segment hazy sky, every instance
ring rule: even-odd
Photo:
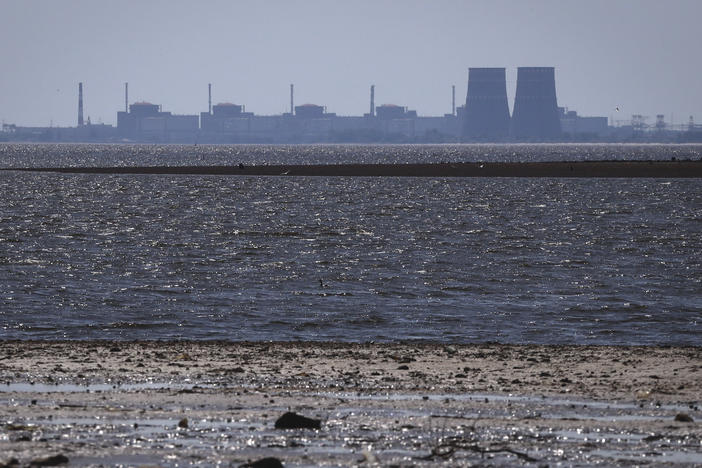
[[[130,103],[143,100],[162,105],[164,111],[191,115],[207,110],[207,83],[213,83],[213,102],[234,102],[257,114],[278,114],[289,110],[289,83],[295,83],[295,104],[316,103],[340,115],[360,115],[368,111],[369,84],[376,84],[376,104],[392,103],[416,109],[419,115],[441,115],[451,111],[451,85],[456,84],[457,106],[465,100],[469,67],[506,67],[511,108],[518,66],[555,66],[558,103],[585,115],[600,115],[628,120],[633,112],[648,115],[651,123],[659,112],[680,124],[693,114],[698,124],[702,122],[702,0],[344,0],[275,1],[201,0],[0,0],[0,120],[21,125],[76,125],[78,82],[84,82],[85,113],[93,122],[116,123],[116,112],[124,107],[123,83],[129,81]]]

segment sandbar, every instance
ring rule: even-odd
[[[70,174],[128,174],[270,176],[319,176],[374,177],[546,177],[569,178],[697,178],[702,177],[702,160],[687,160],[585,161],[521,162],[453,162],[398,164],[337,164],[255,165],[159,166],[78,167],[5,168],[1,170],[12,171],[52,172]]]

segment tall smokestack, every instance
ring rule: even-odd
[[[84,124],[83,113],[83,83],[79,81],[79,90],[78,111],[78,126],[83,126]]]
[[[294,115],[294,85],[292,84],[290,84],[290,114],[293,115]]]
[[[212,87],[211,83],[209,84],[208,85],[208,113],[211,114],[212,112]]]
[[[375,116],[374,96],[374,85],[371,85],[370,90],[370,112],[369,112],[371,117]]]
[[[456,111],[455,100],[455,85],[452,85],[452,116],[455,116]]]
[[[125,82],[125,113],[129,112],[128,111],[128,84],[129,83]]]

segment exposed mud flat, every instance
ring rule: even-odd
[[[190,466],[236,466],[266,457],[276,457],[286,466],[468,466],[481,465],[582,466],[616,464],[690,466],[702,464],[702,385],[702,348],[486,345],[167,342],[2,342],[0,357],[0,467],[14,458],[21,465],[60,454],[73,466],[123,465]],[[321,429],[275,429],[275,421],[288,410],[321,421]]]

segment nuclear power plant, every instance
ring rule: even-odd
[[[0,141],[130,142],[195,144],[200,143],[385,143],[472,143],[583,141],[697,141],[702,138],[702,131],[690,115],[689,123],[677,130],[665,122],[663,114],[657,115],[655,126],[646,124],[646,116],[633,114],[630,126],[603,116],[583,117],[564,107],[558,107],[554,67],[518,67],[511,116],[508,98],[508,85],[505,68],[471,68],[469,70],[465,105],[456,106],[456,86],[451,84],[450,112],[440,116],[423,116],[405,106],[390,103],[376,104],[376,100],[384,91],[372,83],[369,88],[369,112],[360,116],[346,116],[328,111],[326,106],[312,103],[295,105],[295,84],[289,84],[289,112],[277,115],[260,115],[246,111],[246,106],[222,100],[213,105],[213,84],[207,84],[207,111],[188,115],[178,115],[162,110],[161,105],[142,101],[129,104],[129,84],[124,82],[124,110],[117,112],[117,125],[92,124],[84,105],[84,82],[78,83],[78,115],[76,127],[21,127],[3,122]]]
[[[144,102],[134,103],[124,112],[118,112],[118,135],[127,140],[162,142],[245,143],[267,142],[271,143],[306,142],[405,142],[409,141],[430,142],[466,142],[557,141],[562,135],[556,97],[554,68],[540,67],[518,68],[518,77],[513,114],[510,118],[505,68],[470,68],[465,105],[456,109],[455,86],[451,85],[451,112],[439,117],[419,116],[416,111],[396,104],[375,105],[376,87],[370,84],[370,111],[362,116],[341,116],[327,110],[326,106],[309,103],[295,106],[295,85],[289,84],[289,112],[282,115],[264,116],[245,111],[244,105],[225,102],[212,105],[212,83],[208,84],[208,110],[199,115],[181,116],[161,111],[160,106]],[[125,84],[125,101],[127,101],[127,84]]]

